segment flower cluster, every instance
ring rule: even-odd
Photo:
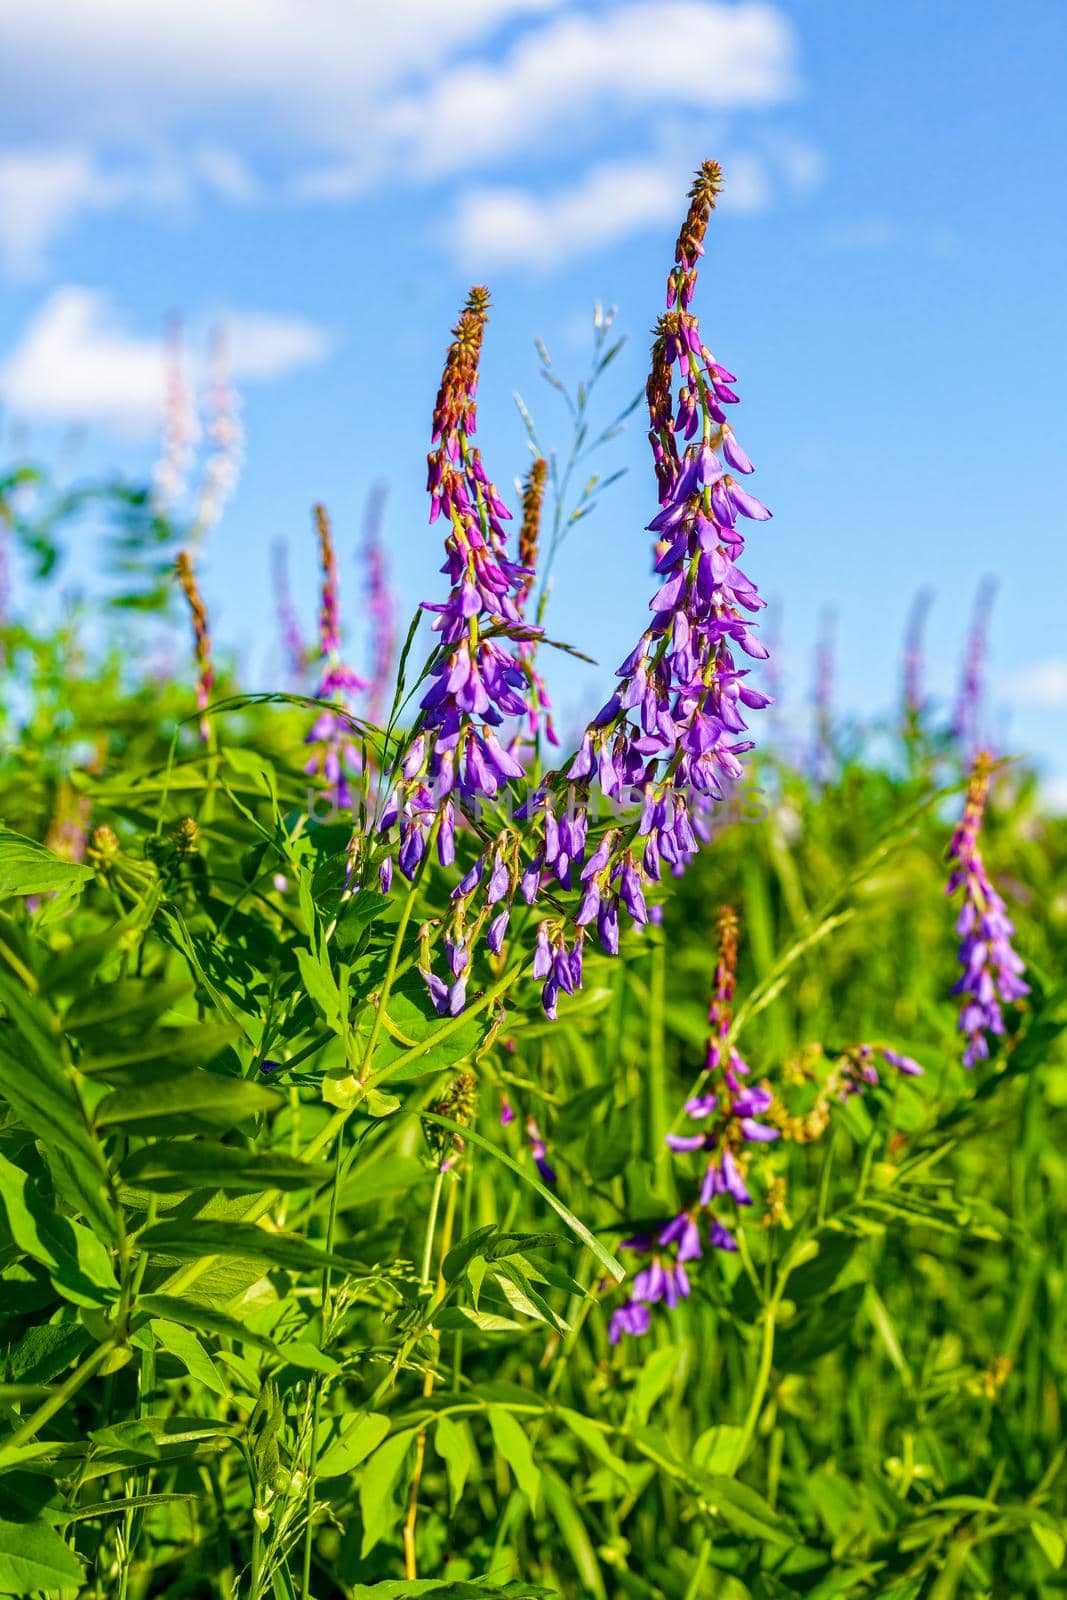
[[[341,639],[337,561],[328,517],[324,507],[317,505],[314,514],[319,541],[323,578],[319,631],[322,671],[315,692],[315,698],[334,703],[320,711],[304,741],[315,748],[305,766],[305,772],[321,778],[335,810],[350,809],[352,805],[350,779],[360,772],[359,751],[353,739],[350,715],[353,697],[366,687],[365,681],[340,659]]]
[[[963,971],[952,992],[964,997],[958,1026],[967,1039],[962,1063],[969,1069],[990,1054],[988,1034],[1000,1036],[1006,1031],[1001,1005],[1016,1002],[1030,992],[1022,974],[1026,968],[1010,942],[1015,929],[1007,914],[1004,902],[989,878],[978,844],[987,802],[992,761],[987,752],[980,752],[975,759],[961,822],[952,837],[947,856],[955,865],[946,890],[949,896],[962,887],[963,901],[955,927],[960,936],[959,959]]]
[[[696,1197],[654,1236],[638,1236],[628,1247],[651,1252],[651,1261],[634,1277],[629,1300],[612,1314],[609,1339],[617,1343],[623,1333],[642,1334],[649,1325],[649,1307],[661,1301],[670,1309],[691,1292],[685,1264],[703,1256],[702,1223],[707,1227],[707,1241],[714,1250],[736,1251],[736,1236],[720,1214],[722,1204],[729,1199],[737,1209],[754,1203],[746,1181],[752,1146],[775,1141],[780,1129],[760,1119],[772,1108],[773,1098],[766,1086],[746,1084],[750,1069],[730,1040],[738,947],[738,919],[731,907],[723,907],[718,918],[718,958],[709,1013],[709,1041],[698,1093],[686,1100],[684,1113],[691,1124],[702,1124],[697,1131],[666,1135],[673,1153],[708,1152],[708,1159]]]
[[[516,893],[533,907],[543,893],[553,898],[553,911],[538,924],[533,966],[547,1016],[555,1016],[558,996],[581,985],[584,940],[593,926],[606,954],[618,953],[621,912],[639,926],[650,920],[645,891],[667,870],[679,873],[697,851],[708,805],[722,801],[744,772],[741,757],[753,747],[743,713],[770,703],[735,660],[735,649],[757,660],[768,657],[750,619],[765,603],[738,564],[745,547],[742,522],[767,520],[771,514],[738,480],[755,470],[727,420],[726,407],[736,404],[735,379],[704,344],[691,304],[704,235],[721,181],[718,165],[709,161],[698,172],[668,280],[667,308],[658,325],[647,392],[660,508],[648,527],[657,537],[659,588],[650,603],[652,620],[618,671],[619,686],[587,729],[566,770],[548,774],[515,814],[525,830],[502,829],[454,893],[449,936],[467,968],[473,944],[484,928],[489,952],[500,953]],[[593,786],[618,807],[639,802],[637,817],[591,838],[589,811]],[[577,910],[560,909],[560,890],[579,894]],[[526,595],[521,564],[515,596],[520,611]],[[456,977],[446,1003],[457,1002]]]
[[[177,555],[175,571],[189,608],[194,637],[194,649],[198,672],[196,697],[198,709],[204,714],[215,682],[210,632],[207,615],[189,554],[183,550]],[[206,716],[201,715],[199,730],[201,742],[208,742],[209,726]]]
[[[410,880],[424,856],[431,831],[435,831],[438,859],[446,867],[455,859],[456,802],[462,808],[493,798],[509,780],[523,777],[523,768],[495,733],[506,718],[527,715],[527,679],[508,641],[533,632],[524,628],[517,599],[526,571],[508,557],[504,525],[511,515],[486,473],[478,449],[470,442],[476,430],[476,398],[481,350],[489,303],[487,290],[475,286],[453,332],[435,408],[428,471],[431,522],[447,517],[444,569],[452,583],[447,601],[423,607],[435,614],[434,629],[441,636],[417,722],[378,826],[385,836],[399,829],[398,868]],[[391,859],[382,867],[382,889],[391,882]]]

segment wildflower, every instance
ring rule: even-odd
[[[609,1326],[609,1340],[613,1345],[619,1343],[624,1333],[639,1337],[648,1331],[650,1323],[650,1311],[648,1305],[631,1299],[613,1311]]]
[[[554,1187],[558,1181],[557,1175],[547,1158],[547,1146],[535,1120],[531,1116],[526,1123],[527,1136],[534,1161],[543,1182],[547,1185]]]
[[[980,735],[984,686],[983,677],[990,617],[997,586],[992,579],[986,577],[978,588],[965,653],[960,687],[952,720],[952,733],[964,755],[969,759],[975,754]]]
[[[189,554],[183,550],[177,555],[176,574],[189,608],[193,628],[195,657],[198,671],[196,698],[198,708],[203,714],[206,710],[214,683],[210,630],[207,616]],[[207,742],[209,734],[209,723],[206,716],[200,715],[199,734],[202,742]]]
[[[723,906],[718,916],[718,951],[709,1015],[709,1035],[701,1090],[685,1101],[685,1115],[700,1128],[692,1133],[667,1135],[667,1143],[675,1154],[707,1150],[711,1154],[695,1199],[669,1220],[655,1236],[631,1239],[627,1247],[651,1253],[652,1260],[633,1278],[632,1301],[654,1304],[663,1301],[669,1311],[690,1294],[685,1265],[703,1255],[703,1226],[710,1248],[729,1253],[739,1249],[735,1235],[717,1212],[721,1201],[728,1198],[738,1208],[753,1206],[753,1198],[746,1180],[750,1157],[746,1146],[777,1140],[781,1130],[761,1120],[772,1107],[771,1092],[760,1086],[748,1086],[742,1081],[750,1074],[748,1065],[728,1040],[733,1017],[739,924],[733,909]],[[625,1318],[615,1323],[619,1335],[630,1330]],[[706,1086],[714,1078],[714,1089]]]
[[[719,165],[707,161],[696,176],[668,280],[667,309],[657,325],[646,392],[660,509],[647,527],[658,539],[655,568],[661,584],[649,604],[652,620],[617,672],[618,686],[588,728],[565,775],[568,809],[584,819],[589,788],[594,782],[612,799],[640,798],[642,807],[635,835],[617,830],[605,852],[603,841],[580,875],[585,888],[578,923],[596,921],[600,942],[609,955],[618,948],[619,906],[640,926],[648,919],[644,888],[668,871],[681,872],[700,846],[688,798],[693,795],[697,814],[723,799],[744,773],[741,757],[753,747],[743,713],[769,705],[769,697],[747,683],[748,669],[737,666],[734,650],[760,660],[768,656],[749,617],[766,604],[739,565],[745,546],[741,523],[767,520],[772,513],[738,481],[754,470],[723,409],[737,402],[734,375],[705,346],[691,304],[704,237],[721,183]],[[545,784],[534,807],[543,813],[545,867],[553,866],[553,790]],[[571,860],[562,850],[555,876],[565,888]]]
[[[431,828],[437,826],[439,857],[446,866],[452,858],[454,820],[448,809],[453,794],[460,808],[495,796],[509,780],[523,777],[523,769],[493,731],[508,717],[527,715],[527,678],[507,641],[517,630],[527,636],[516,600],[525,571],[507,556],[504,522],[511,516],[488,476],[472,439],[476,430],[476,397],[480,355],[489,301],[485,288],[474,287],[453,333],[436,402],[428,474],[432,522],[442,515],[448,518],[445,568],[453,585],[445,603],[425,603],[441,639],[414,733],[400,764],[400,773],[378,827],[384,834],[399,826],[398,867],[410,879],[423,856]]]
[[[355,695],[367,687],[365,681],[340,659],[341,640],[337,559],[327,513],[323,505],[316,505],[314,514],[320,549],[323,578],[319,627],[319,642],[322,670],[315,693],[316,699],[334,703],[340,709],[321,708],[305,738],[305,743],[318,747],[305,766],[305,772],[323,779],[334,810],[351,809],[353,799],[349,779],[360,772],[360,755],[352,735],[351,711]]]
[[[933,600],[933,591],[925,586],[916,594],[909,614],[905,637],[903,668],[903,710],[905,734],[913,735],[918,731],[927,707],[923,678],[923,635],[926,619]]]
[[[157,515],[166,516],[183,497],[194,456],[199,428],[187,381],[182,328],[179,319],[174,319],[168,327],[166,342],[166,381],[163,414],[161,453],[153,472],[152,498]]]
[[[658,587],[642,637],[618,670],[615,692],[587,728],[569,765],[547,775],[515,811],[523,834],[504,827],[454,893],[449,927],[500,952],[508,926],[500,920],[516,891],[532,906],[551,892],[554,913],[538,925],[532,968],[547,1016],[555,1017],[559,995],[580,988],[585,937],[594,937],[609,956],[618,952],[624,915],[640,927],[652,918],[645,891],[666,873],[681,873],[707,834],[706,813],[745,774],[741,758],[752,748],[744,713],[767,706],[769,697],[750,685],[734,653],[766,659],[752,617],[765,603],[738,564],[744,553],[743,523],[768,520],[771,512],[743,485],[754,466],[727,420],[726,407],[737,403],[736,378],[707,348],[690,305],[708,222],[722,181],[719,167],[710,161],[698,171],[668,279],[667,308],[657,326],[647,393],[660,509],[647,526],[659,539]],[[449,515],[446,560],[453,591],[435,611],[441,640],[418,728],[381,820],[382,832],[401,831],[397,865],[410,877],[436,826],[441,863],[452,861],[452,822],[442,808],[448,794],[460,811],[482,796],[492,799],[523,767],[492,731],[507,717],[524,718],[532,731],[545,704],[533,667],[534,629],[525,621],[540,491],[536,466],[528,483],[518,564],[508,560],[502,521],[506,514],[472,447],[478,364],[487,303],[486,291],[474,290],[455,330],[436,407],[429,477],[432,516]],[[634,822],[590,838],[589,805],[594,785],[611,800],[641,802]],[[488,893],[503,881],[507,885],[490,922]]]
[[[378,483],[371,492],[365,516],[363,553],[366,571],[367,612],[371,634],[371,664],[367,706],[367,719],[373,726],[380,726],[391,681],[395,649],[394,601],[389,582],[385,556],[380,537],[385,486]]]
[[[834,743],[833,726],[833,699],[835,668],[834,640],[836,621],[835,613],[828,608],[822,614],[815,656],[815,673],[812,700],[814,724],[814,745],[811,764],[812,774],[823,782],[829,777],[832,767]]]
[[[987,803],[992,758],[984,751],[975,757],[962,819],[954,833],[948,851],[949,860],[956,863],[945,892],[950,895],[962,887],[963,900],[955,928],[961,939],[958,958],[963,971],[952,992],[964,997],[958,1026],[967,1039],[962,1065],[969,1068],[990,1055],[989,1035],[1004,1035],[1005,1027],[1001,1006],[1022,999],[1030,990],[1023,977],[1024,964],[1010,943],[1015,930],[1002,899],[988,876],[978,843]]]
[[[290,680],[295,683],[301,680],[307,654],[307,650],[290,593],[288,573],[288,546],[282,541],[277,541],[273,547],[272,568],[275,608],[281,642]]]
[[[241,401],[230,377],[225,330],[216,329],[212,339],[210,357],[211,378],[208,401],[207,437],[212,448],[204,468],[195,512],[193,538],[199,538],[216,524],[236,485],[242,460],[244,435],[240,416]]]

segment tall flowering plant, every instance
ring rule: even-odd
[[[962,901],[955,929],[960,937],[959,960],[962,971],[952,993],[962,997],[959,1026],[966,1040],[962,1064],[969,1068],[990,1055],[989,1036],[1002,1036],[1006,1031],[1002,1006],[1021,1000],[1031,991],[1023,976],[1026,967],[1011,943],[1015,930],[1003,900],[989,876],[981,854],[980,836],[988,802],[992,757],[980,751],[973,764],[963,815],[950,841],[948,856],[953,868],[946,891],[951,896],[962,889]]]
[[[657,536],[657,588],[648,605],[652,618],[618,672],[618,686],[586,730],[570,762],[544,776],[515,810],[521,830],[509,823],[498,830],[454,891],[446,933],[450,978],[430,977],[437,1004],[461,1008],[473,944],[482,935],[493,958],[502,954],[516,897],[533,909],[533,976],[541,982],[544,1012],[554,1018],[559,995],[581,987],[586,936],[593,927],[606,954],[618,953],[622,912],[639,926],[648,920],[647,891],[667,869],[678,873],[699,849],[693,811],[722,800],[744,771],[742,757],[752,748],[744,713],[770,703],[734,656],[767,659],[752,618],[765,603],[742,567],[745,521],[766,521],[771,513],[740,481],[755,470],[726,415],[737,402],[736,378],[708,349],[692,305],[709,220],[722,184],[719,166],[706,161],[695,177],[653,346],[647,393],[651,443],[660,507],[647,526]],[[470,443],[487,297],[476,289],[454,333],[435,414],[429,481],[432,519],[447,511],[446,568],[454,585],[448,601],[434,609],[442,639],[418,730],[385,811],[383,831],[399,828],[398,866],[410,877],[434,828],[442,866],[454,860],[455,804],[495,795],[502,784],[524,777],[522,766],[491,732],[505,717],[534,718],[543,702],[529,647],[537,635],[522,617],[529,586],[529,564],[509,560],[503,523],[507,514]],[[598,825],[594,808],[604,801],[618,817]],[[538,497],[536,475],[527,486],[527,513]]]
[[[353,802],[351,781],[360,771],[360,753],[353,737],[351,717],[355,696],[368,687],[366,681],[341,659],[341,632],[338,567],[330,523],[325,507],[317,505],[314,512],[322,569],[322,584],[319,626],[320,672],[314,697],[334,703],[320,711],[306,736],[306,742],[312,749],[304,771],[321,779],[335,811],[351,810]]]

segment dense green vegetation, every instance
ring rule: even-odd
[[[305,771],[310,698],[243,696],[221,674],[200,732],[191,667],[160,679],[143,668],[145,613],[177,603],[168,575],[182,535],[141,495],[107,489],[23,508],[14,479],[2,490],[9,520],[46,573],[66,519],[89,510],[116,518],[110,566],[120,579],[101,650],[98,617],[71,617],[38,632],[8,618],[0,816],[0,1593],[106,1597],[579,1596],[695,1600],[1053,1596],[1067,1587],[1063,1425],[1067,1083],[1067,825],[1042,813],[1023,762],[996,770],[983,835],[984,863],[1010,905],[1031,990],[973,1073],[962,1068],[954,903],[946,900],[946,848],[963,806],[968,762],[924,713],[895,736],[826,750],[820,779],[759,753],[695,861],[651,892],[663,919],[624,934],[616,959],[586,946],[583,985],[547,1020],[529,964],[533,911],[515,901],[516,946],[480,956],[457,1014],[434,1008],[419,970],[439,948],[457,877],[513,815],[514,793],[482,809],[459,835],[454,869],[430,860],[382,896],[376,832],[316,804],[330,780]],[[647,1332],[608,1337],[646,1257],[627,1246],[691,1204],[705,1158],[667,1148],[703,1070],[722,907],[740,919],[736,993],[722,1029],[772,1095],[777,1140],[741,1149],[753,1205],[718,1207],[738,1245],[689,1260],[689,1296],[652,1304]],[[340,712],[360,757],[355,793],[372,800],[407,736],[422,640],[405,653],[389,734]],[[924,1068],[912,1077],[878,1059],[878,1083],[859,1080],[867,1048],[899,1052]]]

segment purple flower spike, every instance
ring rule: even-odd
[[[1002,898],[988,876],[978,843],[987,803],[992,759],[983,751],[976,758],[969,785],[963,817],[951,840],[948,856],[955,865],[946,893],[963,888],[963,903],[956,927],[962,936],[958,954],[963,973],[952,991],[965,997],[958,1024],[967,1039],[962,1063],[967,1069],[989,1056],[989,1035],[1000,1036],[1006,1031],[1001,1006],[1021,1000],[1030,990],[1023,977],[1024,964],[1010,943],[1014,930]]]

